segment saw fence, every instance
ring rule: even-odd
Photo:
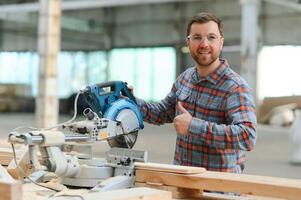
[[[133,200],[140,199],[155,200],[162,199],[164,200],[173,199],[237,199],[243,200],[258,199],[270,200],[275,199],[289,199],[296,200],[301,198],[301,180],[251,175],[226,173],[206,171],[204,168],[177,166],[153,163],[136,163],[136,175],[135,188],[111,191],[107,192],[88,193],[88,192],[80,194],[85,200],[108,199],[128,199]],[[27,200],[29,192],[32,196],[37,190],[39,194],[32,198],[38,200],[48,198],[41,196],[41,193],[49,194],[46,189],[37,187],[33,185],[29,187],[27,184],[23,185],[11,178],[5,168],[1,167],[0,186],[0,200]],[[50,199],[68,199],[68,197],[63,198],[58,196]]]

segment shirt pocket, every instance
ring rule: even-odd
[[[176,102],[180,101],[181,102],[188,104],[193,104],[194,101],[194,97],[193,99],[192,94],[190,90],[187,90],[187,88],[183,88],[179,90],[176,93],[176,98],[177,96]],[[179,113],[178,109],[176,109],[176,117],[178,114],[182,114],[180,113]],[[189,109],[185,107],[185,105],[183,107],[189,111]]]
[[[179,90],[176,92],[177,101],[185,102],[189,101],[189,97],[191,96],[191,92],[188,90],[183,88]]]

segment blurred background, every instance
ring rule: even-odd
[[[71,119],[73,112],[73,103],[77,92],[85,86],[106,81],[121,80],[133,86],[137,97],[150,101],[158,101],[165,97],[178,75],[194,63],[185,44],[186,25],[192,16],[198,12],[212,12],[223,20],[225,44],[221,56],[228,60],[232,69],[244,77],[253,89],[257,104],[258,130],[258,140],[255,150],[247,153],[247,162],[246,173],[294,178],[301,178],[301,119],[298,114],[301,104],[301,64],[300,60],[301,48],[301,0],[121,0],[0,0],[0,138],[5,139],[10,130],[21,125],[42,127]],[[146,124],[146,128],[140,132],[135,148],[148,150],[150,161],[166,163],[172,163],[176,133],[171,123],[160,127]],[[100,155],[109,148],[106,143],[96,145],[95,154]],[[78,106],[80,111],[85,107],[85,103],[80,97]]]

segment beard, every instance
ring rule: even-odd
[[[218,59],[220,54],[218,53],[202,54],[195,52],[197,53],[191,53],[192,58],[194,59],[197,64],[201,67],[208,67]]]

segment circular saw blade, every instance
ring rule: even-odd
[[[111,139],[109,139],[107,140],[110,147],[128,148],[131,149],[134,145],[136,141],[138,135],[138,131],[136,131],[126,134],[120,135]]]
[[[136,141],[138,134],[138,130],[139,126],[138,119],[136,115],[132,110],[128,109],[122,109],[117,115],[115,120],[120,122],[122,126],[123,134],[107,140],[110,147],[129,148],[131,149],[134,145]]]

